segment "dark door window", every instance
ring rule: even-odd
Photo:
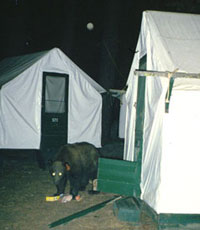
[[[65,99],[66,89],[66,78],[64,77],[60,77],[48,76],[47,74],[46,78],[45,97],[45,113],[65,113],[66,108],[65,107],[66,103]]]

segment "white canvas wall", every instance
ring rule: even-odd
[[[163,123],[163,129],[162,133],[163,137],[163,149],[160,174],[161,179],[158,194],[158,201],[155,209],[159,212],[176,213],[185,213],[200,214],[200,200],[199,196],[200,192],[199,180],[200,170],[199,164],[200,158],[200,144],[199,140],[200,120],[200,109],[197,105],[200,98],[200,88],[198,91],[194,91],[174,90],[171,100],[170,107],[170,112],[164,116]]]
[[[34,66],[27,71],[21,74],[20,78],[16,78],[1,87],[1,106],[0,104],[1,117],[0,118],[2,126],[1,133],[1,140],[0,144],[1,148],[20,148],[29,149],[34,148],[39,149],[40,143],[41,123],[40,125],[41,115],[41,97],[42,81],[41,74],[37,74],[37,71]]]

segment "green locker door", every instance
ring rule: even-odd
[[[64,74],[43,72],[43,81],[42,104],[42,127],[41,146],[41,150],[45,151],[49,149],[56,148],[66,143],[67,143],[68,119],[68,90],[69,80],[68,75]]]

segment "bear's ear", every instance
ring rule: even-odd
[[[70,171],[71,169],[71,167],[69,163],[67,162],[65,162],[65,165],[66,171]]]

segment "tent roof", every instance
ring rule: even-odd
[[[0,62],[0,87],[6,83],[19,75],[41,59],[45,58],[45,56],[50,55],[59,55],[67,65],[72,67],[82,74],[80,75],[85,78],[99,93],[103,93],[106,90],[102,87],[95,81],[91,78],[83,71],[72,61],[59,49],[55,48],[50,50],[38,52],[21,56],[12,57],[6,58]]]
[[[29,54],[21,56],[11,57],[3,59],[0,63],[0,86],[4,85],[6,83],[14,78],[27,69],[31,66],[46,54],[49,51],[45,51],[41,52],[36,52],[38,53]]]
[[[160,62],[164,69],[158,69],[161,71],[172,71],[178,68],[182,72],[189,72],[196,73],[200,72],[200,66],[198,60],[200,60],[200,54],[199,50],[200,46],[200,15],[195,14],[177,13],[170,12],[148,11],[144,11],[143,15],[141,31],[142,40],[146,43],[146,51],[150,57],[148,58],[156,58],[155,62]]]

